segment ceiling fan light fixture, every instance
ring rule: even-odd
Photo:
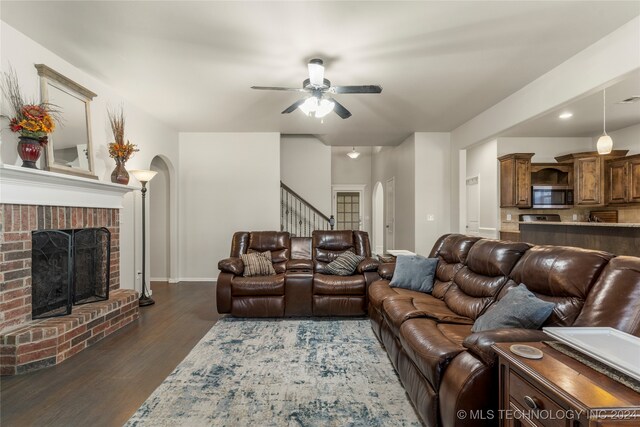
[[[315,116],[316,118],[320,118],[324,117],[330,113],[331,112],[332,112],[335,106],[335,102],[326,99],[322,99],[319,103],[319,104],[315,112]]]
[[[324,70],[323,61],[320,59],[311,59],[308,64],[308,69],[310,81],[311,85],[318,87],[322,87],[324,83]]]
[[[352,159],[357,159],[360,155],[361,153],[356,151],[355,147],[353,147],[352,151],[348,153],[347,152],[347,156],[351,158]]]
[[[603,89],[603,134],[599,138],[597,142],[597,150],[600,155],[605,155],[611,153],[613,146],[613,141],[611,137],[606,133],[606,89]]]
[[[298,107],[305,115],[310,116],[312,112],[316,111],[318,107],[318,101],[317,97],[313,96],[312,96],[308,98],[307,98],[304,103],[303,103]]]

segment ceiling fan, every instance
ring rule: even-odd
[[[295,91],[309,93],[310,95],[297,101],[283,111],[282,114],[287,114],[299,109],[305,114],[309,116],[313,115],[317,118],[321,118],[333,111],[344,120],[348,118],[353,114],[340,103],[330,96],[332,94],[338,94],[381,93],[382,88],[378,85],[336,86],[332,86],[330,81],[324,78],[324,66],[322,60],[316,58],[310,60],[308,64],[309,77],[303,81],[302,88],[269,87],[263,86],[252,86],[251,89],[264,90]]]

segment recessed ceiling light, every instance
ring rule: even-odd
[[[564,112],[558,116],[559,118],[565,120],[570,118],[574,115],[570,112]]]

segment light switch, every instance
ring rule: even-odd
[[[512,215],[511,214],[507,214],[506,216],[506,220],[509,221],[513,220],[512,219]]]
[[[573,214],[573,221],[577,221],[578,220],[578,216],[577,214]]]
[[[435,215],[433,214],[428,214],[427,217],[427,221],[435,221]]]

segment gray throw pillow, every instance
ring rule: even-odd
[[[438,261],[438,258],[428,258],[418,255],[399,255],[396,260],[396,267],[390,285],[392,287],[397,287],[427,293],[431,293],[433,289],[434,279]]]
[[[503,298],[484,314],[477,318],[471,330],[475,332],[505,328],[514,328],[539,329],[551,314],[554,308],[555,304],[551,302],[547,302],[538,298],[531,292],[527,288],[523,283],[518,286],[510,289]]]
[[[324,268],[324,272],[334,275],[345,276],[349,276],[353,274],[356,270],[361,261],[365,260],[365,257],[357,255],[350,251],[346,251],[339,255],[335,260],[330,263]]]

